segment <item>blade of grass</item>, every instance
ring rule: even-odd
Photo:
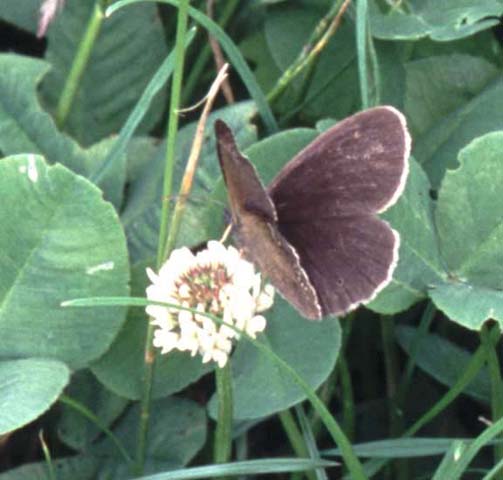
[[[104,18],[103,8],[104,6],[103,0],[96,0],[89,20],[86,29],[77,49],[75,57],[64,85],[56,108],[55,121],[60,130],[64,125],[73,104],[78,88],[101,28]]]
[[[282,473],[288,473],[304,471],[316,468],[323,468],[334,467],[338,464],[324,460],[318,460],[290,458],[279,458],[275,459],[268,459],[254,460],[224,464],[203,466],[188,468],[152,475],[142,477],[142,480],[186,480],[213,477],[217,477],[233,475],[252,475]]]
[[[266,99],[251,70],[250,69],[240,51],[231,39],[220,26],[204,14],[195,8],[189,7],[189,15],[197,22],[207,29],[211,35],[217,38],[228,57],[229,61],[234,67],[240,76],[250,95],[256,104],[258,112],[261,116],[267,129],[271,133],[277,131],[278,128],[272,112]],[[121,0],[111,5],[106,11],[107,16],[124,6],[136,3],[157,1],[179,7],[181,0]]]
[[[165,163],[163,182],[163,190],[160,228],[158,242],[156,265],[159,270],[164,260],[169,254],[166,250],[167,228],[170,217],[170,200],[172,192],[173,174],[175,163],[175,155],[176,139],[178,128],[178,114],[180,106],[182,83],[184,69],[186,37],[188,18],[189,0],[182,0],[178,9],[176,34],[174,52],[174,67],[168,116]],[[152,389],[155,361],[155,355],[153,343],[154,327],[149,321],[144,346],[144,364],[143,389],[140,404],[140,411],[136,457],[135,473],[139,475],[143,474],[148,444],[148,435],[150,411],[152,400]]]
[[[491,329],[497,332],[491,335],[491,330],[485,323],[480,333],[482,343],[486,351],[486,359],[489,369],[491,381],[491,402],[492,420],[495,421],[503,417],[503,386],[499,361],[496,344],[492,339],[496,337],[496,343],[499,339],[500,335],[498,324]],[[503,450],[501,445],[494,446],[494,461],[497,463],[503,460]],[[503,480],[503,473],[500,472],[497,476],[497,480]]]
[[[45,440],[43,436],[43,432],[42,429],[39,433],[39,439],[42,449],[47,468],[47,476],[48,480],[57,480],[56,474],[50,451]]]
[[[174,67],[174,52],[172,51],[163,62],[157,71],[151,79],[131,113],[121,129],[118,136],[101,167],[96,171],[90,179],[97,184],[105,177],[108,170],[113,168],[114,165],[125,151],[136,129],[143,119],[149,108],[155,96],[164,86],[172,74]],[[192,42],[197,30],[193,27],[187,33],[185,49],[187,49]]]
[[[86,406],[72,398],[64,394],[60,396],[59,401],[73,409],[89,420],[93,424],[101,430],[112,442],[116,446],[118,451],[121,455],[127,464],[132,465],[133,461],[118,438],[113,433],[107,426],[103,424],[99,418],[90,410]]]
[[[335,443],[339,448],[347,469],[350,473],[352,480],[367,480],[362,466],[355,454],[349,441],[335,419],[324,404],[305,380],[298,374],[296,370],[275,353],[265,344],[249,336],[244,332],[239,330],[232,324],[225,323],[219,318],[206,312],[201,312],[175,304],[151,301],[144,298],[134,297],[115,297],[103,298],[95,297],[86,299],[76,299],[63,302],[62,306],[113,306],[123,305],[138,306],[157,305],[174,308],[183,311],[187,311],[210,318],[219,325],[225,325],[237,332],[251,343],[263,353],[285,373],[302,389],[321,419]]]

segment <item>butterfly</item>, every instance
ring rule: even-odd
[[[390,282],[398,260],[399,234],[377,215],[395,203],[404,189],[407,177],[411,140],[403,114],[391,106],[380,106],[360,112],[338,123],[320,135],[284,166],[267,188],[263,186],[254,166],[239,150],[231,130],[221,119],[215,122],[218,157],[227,189],[234,236],[245,257],[254,262],[284,298],[308,319],[318,319],[331,314],[342,315],[371,300]]]

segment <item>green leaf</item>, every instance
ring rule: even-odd
[[[185,465],[197,454],[204,444],[206,437],[206,418],[203,409],[190,400],[171,398],[152,403],[152,407],[149,434],[149,443],[145,473],[168,472],[174,470],[178,473],[186,472]],[[120,479],[131,478],[131,466],[124,464],[118,456],[116,449],[107,439],[90,448],[87,454],[53,460],[53,465],[58,475],[58,480],[71,480]],[[138,407],[134,407],[121,420],[114,432],[132,453],[136,449],[137,429]],[[0,475],[0,480],[47,480],[47,466],[45,461],[22,466]]]
[[[427,177],[414,159],[410,158],[410,171],[405,190],[396,205],[382,215],[400,234],[400,241],[399,262],[391,282],[368,307],[381,313],[392,314],[406,309],[426,296],[428,287],[433,283],[439,283],[445,277],[445,273],[439,251],[437,236],[433,220],[433,206],[429,191],[430,186]]]
[[[41,109],[36,96],[37,86],[41,79],[46,73],[49,67],[44,61],[11,54],[0,54],[0,149],[4,155],[20,153],[36,153],[43,154],[50,163],[59,162],[80,173],[84,170],[83,166],[85,159],[77,144],[67,137],[59,133],[50,116]]]
[[[0,3],[0,18],[5,21],[11,23],[19,28],[26,30],[34,34],[37,30],[40,4],[40,0],[25,0],[21,1],[15,0],[2,0]]]
[[[319,387],[333,369],[340,347],[341,333],[338,321],[329,317],[320,322],[310,322],[301,317],[287,302],[278,296],[272,309],[263,313],[267,319],[266,341],[270,348],[297,371],[302,378],[313,388]],[[231,359],[234,390],[234,419],[239,420],[259,418],[275,413],[290,407],[305,399],[303,391],[272,362],[249,342],[241,341]],[[216,414],[217,398],[213,397],[209,405],[210,414],[215,418]]]
[[[449,284],[435,286],[431,288],[429,294],[435,305],[453,320],[453,321],[473,330],[479,330],[487,319],[492,319],[496,320],[503,326],[503,291],[456,282]]]
[[[410,0],[406,4],[401,2],[389,7],[385,11],[381,10],[376,1],[370,2],[370,13],[371,29],[374,36],[384,39],[395,40],[415,40],[427,36],[438,41],[450,41],[472,35],[480,31],[493,27],[499,23],[498,17],[503,14],[503,2],[499,0],[479,0],[475,3],[471,0],[444,0],[440,2],[433,0]]]
[[[99,360],[92,365],[92,371],[101,383],[116,394],[126,398],[136,400],[142,397],[144,386],[144,354],[146,334],[148,319],[143,309],[131,308],[127,320],[111,347]],[[181,390],[213,369],[213,364],[202,364],[200,356],[193,357],[187,352],[172,351],[167,355],[158,354],[155,365],[152,394],[154,398],[164,397]],[[132,270],[132,295],[145,297],[145,291],[148,281],[144,264],[137,264]]]
[[[19,428],[32,421],[44,413],[57,399],[69,380],[70,372],[67,366],[59,361],[34,358],[27,358],[18,360],[0,361],[0,405],[2,413],[0,417],[0,434],[4,434]]]
[[[128,11],[120,12],[109,18],[105,18],[91,56],[80,82],[77,96],[64,128],[83,145],[89,145],[120,129],[152,76],[167,54],[164,31],[155,6],[151,5],[132,6]],[[48,31],[46,58],[52,67],[49,73],[44,80],[41,92],[44,100],[51,110],[55,109],[78,47],[94,6],[94,1],[67,0],[63,9]],[[157,96],[149,114],[139,128],[139,132],[149,131],[158,121],[164,109],[166,94],[164,90]]]
[[[257,81],[261,87],[263,91],[269,91],[275,84],[281,73],[278,67],[274,61],[269,50],[263,30],[258,30],[253,32],[240,43],[239,47],[245,59],[255,67],[253,72]]]
[[[142,480],[183,480],[213,478],[225,476],[250,475],[281,473],[300,472],[321,468],[336,467],[337,463],[324,460],[296,458],[268,458],[264,459],[243,461],[223,464],[213,464],[174,470],[147,476],[142,476]],[[54,462],[58,475],[58,480],[95,480],[99,472],[101,478],[121,480],[130,476],[125,468],[121,472],[113,471],[113,478],[111,470],[105,471],[103,467],[99,468],[99,461],[88,457],[80,456],[58,460]],[[47,480],[47,466],[41,461],[40,463],[23,466],[0,475],[0,480]]]
[[[498,68],[486,59],[465,54],[430,56],[406,63],[407,85],[405,109],[408,117],[409,127],[415,139],[422,135],[427,133],[429,129],[435,128],[446,116],[460,108],[480,94],[485,87],[498,76]]]
[[[161,468],[174,469],[183,467],[198,453],[205,443],[207,431],[205,410],[193,401],[181,398],[169,397],[165,399],[154,401],[151,406],[150,415],[149,439],[147,451],[148,466],[147,471],[151,473],[158,472]],[[139,405],[135,405],[121,420],[118,426],[114,429],[114,433],[124,445],[127,451],[131,452],[135,451],[137,440],[137,420],[140,414]],[[97,446],[95,452],[98,456],[107,455],[111,457],[119,457],[115,446],[107,439]]]
[[[355,452],[359,457],[380,458],[387,458],[391,459],[398,458],[413,458],[438,455],[444,455],[451,447],[453,442],[462,441],[469,441],[472,439],[452,438],[429,438],[421,437],[419,438],[403,438],[387,440],[381,440],[363,443],[355,444],[353,446]],[[338,448],[333,450],[326,450],[322,452],[324,456],[333,455],[340,455]]]
[[[84,405],[98,417],[101,423],[109,427],[125,409],[128,401],[113,394],[101,385],[87,369],[73,374],[71,383],[64,394]],[[63,403],[57,426],[58,435],[61,440],[74,450],[85,450],[102,433],[101,429],[69,405]]]
[[[48,166],[41,157],[33,155],[18,155],[0,161],[0,189],[2,193],[2,204],[0,210],[0,221],[4,227],[0,236],[0,264],[2,272],[0,283],[0,327],[2,331],[0,355],[4,357],[45,356],[65,361],[74,368],[81,368],[104,353],[117,334],[124,321],[125,312],[122,308],[78,310],[61,308],[59,303],[70,298],[128,294],[129,268],[124,234],[113,207],[101,198],[101,193],[94,185],[60,165]]]
[[[116,163],[120,163],[120,159],[129,146],[134,142],[133,135],[149,110],[154,100],[166,83],[173,71],[174,67],[174,52],[171,52],[162,63],[145,88],[141,96],[122,127],[118,136],[114,142],[107,155],[100,170],[95,172],[91,178],[95,181],[107,176],[108,172],[116,167]],[[195,35],[195,29],[193,28],[188,31],[186,45],[189,46]]]
[[[51,117],[39,105],[37,95],[38,84],[48,69],[48,65],[42,61],[26,57],[8,54],[0,54],[0,151],[6,155],[22,153],[30,153],[43,154],[50,164],[59,162],[75,172],[88,177],[102,165],[112,143],[110,139],[105,140],[84,151],[78,144],[57,129]],[[114,166],[100,182],[100,186],[106,191],[107,196],[117,207],[120,206],[125,178],[125,159],[123,155]]]
[[[321,116],[333,116],[337,118],[344,118],[358,106],[360,101],[359,96],[354,34],[353,24],[344,22],[339,28],[335,37],[326,45],[316,62],[315,67],[308,77],[301,75],[292,83],[292,88],[287,91],[280,108],[294,111],[300,109],[310,119],[317,119]],[[290,4],[268,9],[264,30],[270,53],[280,71],[285,71],[295,59],[309,41],[312,32],[326,11],[314,5],[300,6]]]
[[[415,358],[418,366],[432,377],[447,387],[453,386],[458,379],[462,376],[471,360],[471,353],[461,348],[447,340],[435,334],[428,334],[420,341],[415,354]],[[484,368],[467,387],[464,392],[473,398],[486,404],[490,402],[491,389],[489,375],[486,367]],[[410,354],[413,347],[417,329],[403,326],[397,328],[396,332],[398,343],[406,352]]]
[[[415,141],[414,155],[428,174],[434,188],[438,188],[445,171],[458,165],[457,158],[459,151],[475,138],[489,132],[503,129],[503,117],[498,103],[503,96],[503,80],[498,78],[483,89],[477,96],[441,117],[423,134]]]
[[[475,140],[460,152],[459,157],[460,167],[446,173],[440,190],[436,214],[436,220],[442,252],[449,272],[449,284],[435,288],[432,292],[432,297],[447,316],[468,328],[479,329],[485,319],[493,318],[503,323],[503,230],[503,158],[501,154],[503,150],[503,132],[493,132]]]

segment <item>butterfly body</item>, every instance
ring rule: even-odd
[[[375,215],[394,203],[403,190],[408,170],[407,160],[410,150],[410,140],[403,116],[392,107],[377,107],[352,116],[323,133],[290,161],[280,172],[267,189],[263,187],[253,165],[238,150],[230,129],[220,120],[215,125],[219,158],[227,187],[234,229],[240,246],[247,257],[255,263],[282,295],[307,318],[316,319],[329,314],[342,314],[373,298],[390,280],[398,258],[399,236],[388,224]]]

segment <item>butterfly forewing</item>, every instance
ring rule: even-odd
[[[407,131],[403,115],[392,107],[377,107],[354,115],[342,121],[321,135],[291,160],[280,172],[268,189],[281,221],[297,221],[313,218],[327,218],[357,214],[383,211],[397,199],[404,187],[408,169],[407,161],[410,151],[410,137]]]
[[[238,150],[231,131],[222,121],[216,121],[215,126],[219,159],[228,191],[229,202],[233,221],[233,229],[238,244],[247,258],[255,263],[263,274],[267,276],[279,292],[307,318],[321,318],[321,310],[316,293],[304,270],[301,268],[298,256],[292,247],[283,237],[277,229],[275,208],[268,194],[262,185],[254,167]]]

